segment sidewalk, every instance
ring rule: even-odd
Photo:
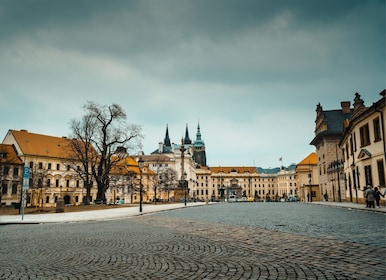
[[[381,212],[386,213],[386,207],[382,205],[380,208],[366,208],[366,205],[362,204],[358,204],[349,202],[342,202],[318,201],[315,201],[311,202],[306,202],[309,203],[328,206],[335,207],[352,209],[368,211],[377,212]]]
[[[139,212],[139,207],[126,207],[110,209],[75,212],[61,213],[37,214],[25,214],[22,220],[22,215],[4,215],[0,216],[0,225],[9,224],[28,224],[51,223],[77,222],[82,221],[92,221],[105,220],[118,219],[142,215],[157,212],[177,209],[185,207],[183,203],[177,203],[175,204],[166,204],[152,205],[144,204],[142,213]],[[196,202],[192,203],[188,203],[186,207],[192,207],[206,204],[203,202]]]
[[[11,224],[28,224],[51,223],[80,222],[78,221],[92,221],[116,219],[126,218],[136,216],[157,212],[177,209],[185,207],[183,203],[178,203],[174,204],[165,204],[153,205],[143,204],[143,213],[140,213],[138,207],[126,207],[103,210],[97,210],[77,212],[41,214],[25,214],[22,221],[22,215],[4,215],[0,216],[0,225]],[[386,207],[382,206],[379,208],[366,208],[365,205],[347,202],[325,202],[316,201],[312,202],[306,202],[331,207],[335,207],[368,211],[386,213]],[[200,206],[205,205],[205,202],[196,202],[192,203],[188,203],[186,207]]]

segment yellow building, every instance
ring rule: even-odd
[[[317,153],[313,152],[309,154],[309,155],[296,165],[296,170],[298,190],[298,196],[301,201],[316,201],[320,201],[319,183],[318,168]],[[310,193],[312,194],[310,197]]]
[[[86,191],[82,180],[75,171],[70,169],[66,163],[70,161],[77,161],[70,156],[71,144],[71,140],[64,137],[56,137],[33,133],[31,133],[26,130],[9,130],[3,141],[4,144],[14,145],[17,154],[21,158],[25,166],[30,166],[30,183],[27,196],[27,206],[33,206],[46,207],[55,206],[57,201],[60,197],[64,199],[65,204],[80,205],[85,199]],[[95,200],[97,191],[94,186],[91,191],[91,195]]]
[[[242,199],[243,197],[246,199],[253,199],[257,198],[258,190],[258,175],[257,171],[255,167],[220,167],[210,167],[211,177],[208,184],[210,199],[214,200],[223,201],[228,201],[230,195],[234,195],[238,199]]]

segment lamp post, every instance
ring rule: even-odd
[[[206,177],[206,204],[208,204],[208,180]]]
[[[183,174],[184,193],[184,204],[186,207],[187,203],[187,182],[186,177],[187,175],[185,171]]]
[[[141,214],[142,210],[142,202],[143,198],[142,193],[143,193],[142,178],[142,170],[144,162],[141,156],[138,161],[138,163],[140,174],[140,202],[139,211]]]
[[[312,174],[310,173],[308,174],[309,182],[309,192],[310,190],[309,197],[309,202],[312,202],[312,189],[311,180]]]

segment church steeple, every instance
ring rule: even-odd
[[[201,135],[199,122],[197,126],[196,141],[194,142],[194,146],[203,146],[204,144],[204,142],[202,140]]]
[[[170,141],[168,129],[168,124],[166,127],[166,134],[164,140],[164,145],[168,147],[171,147],[171,143]]]
[[[188,126],[186,123],[186,129],[184,141],[184,144],[192,144],[192,142],[189,137]]]
[[[206,166],[206,157],[205,146],[204,142],[201,137],[201,135],[200,126],[198,122],[197,128],[196,139],[193,144],[193,158],[197,164],[198,164],[201,166]]]

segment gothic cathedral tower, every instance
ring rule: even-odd
[[[206,154],[204,141],[201,138],[200,126],[198,122],[196,137],[196,139],[193,144],[193,158],[195,162],[201,166],[206,166]]]

